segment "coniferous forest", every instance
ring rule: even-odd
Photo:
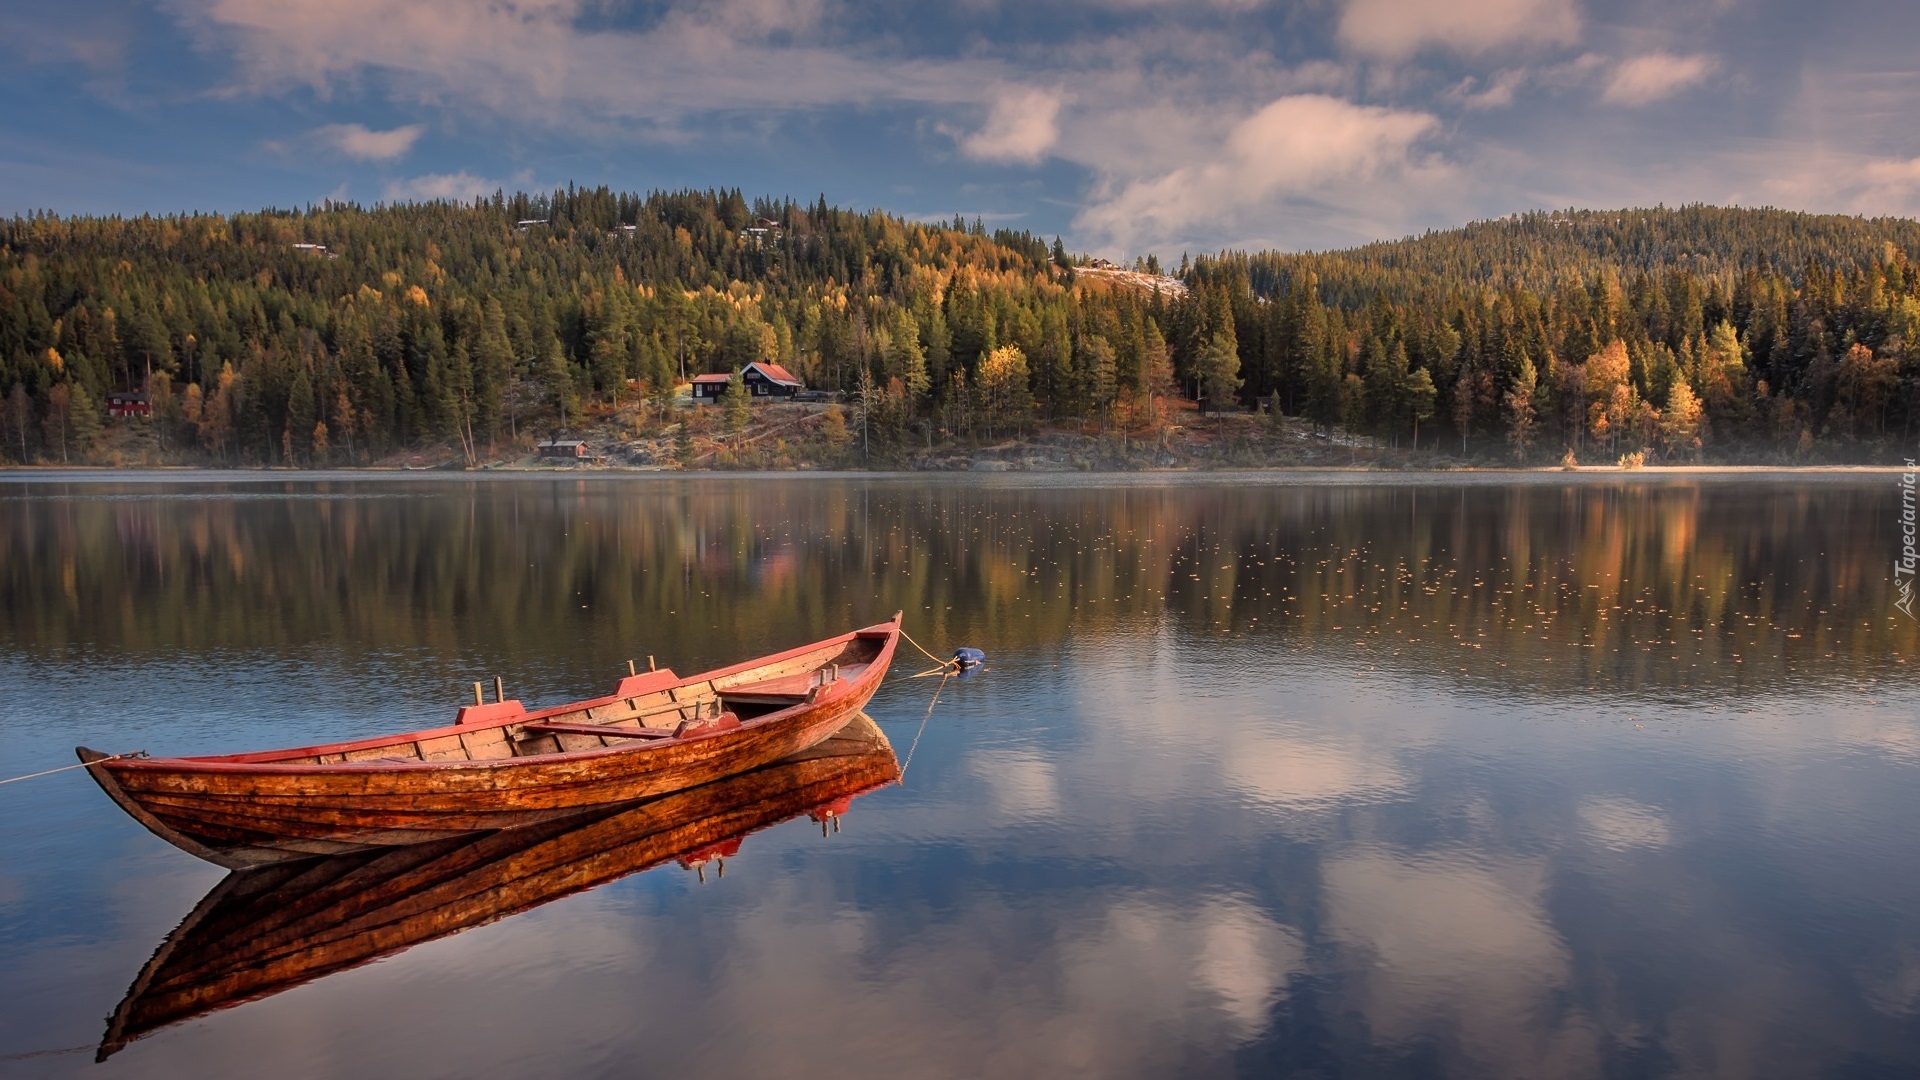
[[[623,194],[601,188],[448,203],[132,218],[16,217],[0,225],[0,460],[41,463],[98,461],[112,423],[147,423],[170,460],[228,464],[359,465],[418,446],[449,446],[472,462],[508,457],[537,438],[622,416],[636,431],[676,425],[675,389],[691,376],[774,360],[815,388],[842,391],[853,420],[830,409],[828,442],[861,437],[886,461],[915,448],[979,444],[1044,430],[1140,434],[1192,416],[1190,400],[1222,413],[1265,408],[1275,429],[1291,422],[1481,462],[1613,461],[1882,462],[1902,460],[1920,414],[1920,222],[1721,208],[1534,213],[1333,253],[1186,256],[1160,289],[1095,271],[1055,240],[958,221],[933,224],[723,191]],[[109,421],[109,394],[144,392],[152,418]]]

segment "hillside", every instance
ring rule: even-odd
[[[1891,251],[1920,252],[1920,221],[1697,205],[1679,208],[1537,211],[1332,252],[1227,254],[1216,260],[1246,264],[1252,288],[1263,292],[1284,291],[1287,282],[1307,272],[1315,275],[1329,300],[1360,303],[1381,292],[1401,300],[1446,287],[1479,286],[1544,291],[1565,280],[1589,280],[1611,271],[1622,282],[1637,274],[1684,270],[1699,278],[1721,278],[1728,286],[1742,271],[1779,269],[1798,281],[1810,264],[1846,274],[1869,269],[1888,259]]]
[[[862,461],[895,462],[1050,432],[1167,446],[1163,429],[1195,397],[1217,410],[1271,407],[1324,434],[1481,460],[1607,459],[1638,451],[1655,460],[1881,461],[1909,442],[1920,403],[1920,223],[1718,208],[1531,214],[1334,253],[1225,253],[1183,266],[1180,282],[1076,259],[1030,234],[744,197],[736,191],[625,193],[574,189],[477,201],[128,219],[33,216],[0,223],[0,456],[26,462],[129,460],[347,466],[450,453],[469,464],[520,457],[538,437],[585,430],[677,449],[672,461],[721,461],[724,442],[778,447],[777,460],[825,460],[856,439]],[[750,359],[778,360],[811,386],[847,395],[832,417],[777,435],[757,412],[687,411],[679,388],[695,373],[732,371]],[[151,419],[108,420],[109,395],[145,393]],[[696,435],[717,449],[686,452]]]

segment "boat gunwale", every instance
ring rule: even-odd
[[[278,774],[287,775],[334,773],[345,775],[424,770],[442,772],[508,769],[638,754],[669,746],[681,747],[725,736],[737,737],[821,707],[862,688],[885,673],[900,634],[903,613],[896,613],[892,620],[692,676],[665,685],[645,696],[723,678],[865,637],[884,637],[880,650],[857,678],[837,682],[812,702],[803,701],[720,730],[690,731],[683,735],[630,744],[476,761],[372,760],[327,763],[256,760],[264,756],[306,757],[356,751],[538,722],[543,717],[598,707],[625,699],[617,694],[562,704],[477,723],[451,725],[313,746],[209,756],[116,758],[99,763],[104,770],[133,772]]]

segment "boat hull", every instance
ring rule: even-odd
[[[897,621],[747,665],[676,681],[656,693],[674,707],[699,713],[708,701],[686,688],[710,693],[714,703],[727,701],[725,686],[764,670],[787,671],[796,655],[830,654],[836,642],[866,642],[873,650],[855,678],[820,683],[803,700],[731,726],[718,726],[660,740],[622,737],[611,723],[608,737],[538,734],[542,718],[588,716],[590,702],[475,725],[388,737],[361,753],[408,751],[419,761],[377,757],[340,761],[363,743],[303,748],[296,762],[272,753],[209,758],[112,758],[81,747],[80,756],[105,792],[151,831],[186,851],[228,868],[426,842],[477,831],[519,827],[559,818],[596,806],[650,798],[730,777],[815,746],[861,713],[884,677],[896,639]],[[558,752],[520,754],[489,760],[429,761],[423,747],[479,732],[510,748],[544,740]],[[561,738],[592,744],[581,750],[558,750]]]
[[[892,748],[871,719],[857,717],[813,748],[728,779],[635,804],[579,810],[539,825],[233,872],[212,890],[157,950],[115,1011],[98,1055],[101,1060],[143,1034],[218,1009],[274,994],[293,986],[477,926],[674,859],[694,867],[711,851],[729,854],[747,834],[808,812],[822,818],[843,811],[848,800],[897,780],[901,772]]]

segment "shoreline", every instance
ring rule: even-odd
[[[468,482],[551,480],[640,482],[786,479],[916,481],[943,484],[1044,487],[1067,486],[1201,486],[1228,483],[1275,486],[1427,487],[1612,482],[1712,481],[1801,482],[1818,479],[1882,480],[1904,476],[1911,467],[1898,465],[1683,465],[1624,467],[1597,465],[1570,470],[1558,466],[1463,468],[1385,468],[1362,466],[1280,466],[1260,468],[1166,468],[1135,470],[671,470],[614,466],[453,470],[374,466],[324,469],[272,468],[57,466],[0,466],[0,483],[95,483]]]

